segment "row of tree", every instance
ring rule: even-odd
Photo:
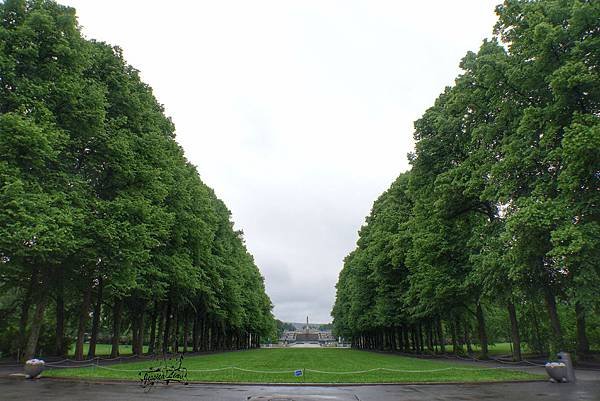
[[[272,339],[271,338],[272,342],[277,342],[279,338],[281,338],[284,332],[287,331],[296,331],[296,326],[292,323],[280,321],[279,319],[276,319],[277,331],[277,337]]]
[[[416,151],[409,156],[411,165],[375,203],[360,233],[357,248],[346,257],[337,285],[337,298],[332,312],[337,333],[351,339],[355,347],[416,351],[445,351],[448,343],[456,353],[476,342],[485,357],[489,341],[511,340],[514,359],[521,359],[522,342],[532,351],[546,352],[564,349],[576,350],[579,356],[590,355],[590,347],[600,344],[600,2],[589,0],[508,0],[496,8],[498,19],[492,40],[485,40],[477,53],[468,52],[460,64],[462,71],[452,87],[448,87],[415,124]]]
[[[81,37],[74,10],[47,0],[6,0],[0,4],[0,352],[31,357],[38,353],[64,355],[74,341],[77,360],[84,358],[84,342],[89,338],[89,357],[93,357],[98,341],[112,341],[112,356],[118,356],[120,342],[128,341],[137,355],[148,345],[150,353],[171,350],[217,350],[259,346],[260,338],[275,331],[271,302],[265,292],[263,278],[246,249],[241,232],[234,230],[228,209],[203,182],[174,139],[174,127],[139,74],[123,60],[121,49]]]

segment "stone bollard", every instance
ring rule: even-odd
[[[558,383],[575,382],[575,376],[571,358],[570,354],[565,352],[559,352],[557,356],[558,361],[554,362],[549,362],[545,364],[546,371],[550,377],[550,381]]]
[[[41,374],[44,369],[45,365],[44,361],[40,359],[31,359],[27,360],[24,366],[24,370],[27,378],[29,379],[33,379],[37,378]]]
[[[575,374],[570,353],[564,352],[559,352],[557,355],[558,360],[563,363],[564,363],[566,367],[567,379],[570,382],[574,382],[576,381]]]

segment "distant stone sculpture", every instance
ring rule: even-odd
[[[330,330],[326,330],[318,329],[316,325],[311,328],[309,320],[309,316],[306,316],[306,325],[299,324],[295,324],[296,330],[283,332],[280,338],[280,342],[285,346],[328,346],[335,343],[336,341]]]

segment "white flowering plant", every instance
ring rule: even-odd
[[[565,363],[559,362],[549,362],[545,364],[545,369],[547,373],[550,377],[550,382],[567,382],[567,368]]]
[[[545,366],[550,368],[565,367],[567,366],[564,363],[560,362],[549,362],[548,364],[547,362]]]
[[[45,361],[39,359],[33,358],[35,359],[30,359],[25,362],[24,370],[27,378],[32,379],[37,378],[41,374],[44,369],[45,365]]]

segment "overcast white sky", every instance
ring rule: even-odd
[[[406,156],[413,148],[413,123],[459,73],[458,63],[468,50],[477,50],[483,38],[491,36],[496,0],[296,1],[203,1],[65,0],[60,2],[76,7],[85,36],[120,46],[130,64],[139,70],[177,126],[177,139],[191,162],[198,166],[202,178],[224,200],[232,212],[237,228],[244,230],[246,242],[264,276],[277,319],[300,322],[309,315],[312,322],[328,322],[335,295],[335,284],[345,255],[354,248],[358,231],[375,200],[408,165]]]

